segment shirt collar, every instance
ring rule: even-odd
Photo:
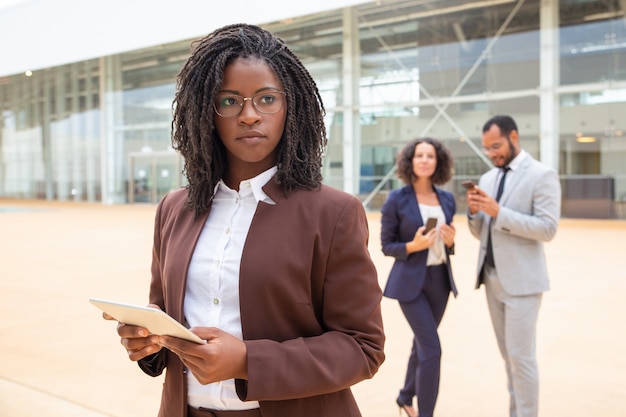
[[[243,195],[251,192],[257,202],[257,203],[262,201],[271,204],[276,204],[263,190],[263,188],[271,179],[277,171],[277,166],[275,166],[254,177],[240,182],[239,187],[239,194]],[[215,193],[217,193],[220,189],[227,190],[231,190],[221,179],[216,186]]]
[[[276,203],[264,192],[262,188],[270,181],[277,171],[277,167],[275,166],[249,180],[252,191],[257,203],[261,201],[272,204]]]
[[[527,157],[527,153],[522,149],[519,153],[508,165],[509,168],[513,171],[517,170],[521,165],[525,158]]]

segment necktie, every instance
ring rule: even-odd
[[[503,173],[499,183],[497,192],[496,197],[496,201],[500,202],[499,201],[502,195],[504,189],[505,179],[505,178],[507,174],[510,170],[511,169],[507,166],[502,169]]]
[[[488,235],[487,246],[487,250],[485,260],[485,264],[490,265],[488,266],[494,267],[495,265],[493,256],[493,252],[491,238],[491,219],[490,221]],[[500,202],[499,201],[502,195],[504,188],[505,178],[510,169],[509,167],[505,167],[501,170],[503,171],[498,187],[496,195],[496,201]]]

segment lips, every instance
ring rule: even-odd
[[[248,131],[243,134],[239,135],[235,140],[239,141],[252,144],[257,143],[265,139],[265,135],[262,133],[258,131]]]
[[[262,132],[254,130],[250,130],[252,131],[248,131],[238,136],[237,139],[259,138],[265,136]]]

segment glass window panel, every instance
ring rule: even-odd
[[[561,31],[561,84],[571,84],[602,81],[610,79],[626,79],[626,34],[625,30],[619,30],[619,26],[610,22],[600,22],[564,28]]]

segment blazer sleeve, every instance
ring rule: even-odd
[[[556,234],[560,217],[560,211],[561,191],[558,176],[554,170],[544,168],[537,163],[541,168],[538,175],[534,175],[532,180],[527,180],[520,184],[520,190],[516,190],[516,195],[525,196],[519,201],[530,201],[529,208],[515,206],[515,201],[501,205],[498,215],[494,220],[494,228],[515,236],[537,241],[551,241]]]
[[[275,306],[263,306],[263,322],[250,331],[258,333],[266,320],[276,320],[274,327],[283,332],[281,337],[263,337],[247,339],[248,380],[235,380],[237,391],[242,400],[272,401],[302,398],[338,392],[374,375],[384,360],[384,335],[381,308],[382,293],[378,283],[376,268],[370,257],[367,245],[369,235],[366,215],[359,200],[349,195],[324,204],[323,213],[305,206],[292,211],[300,212],[310,220],[306,225],[298,221],[301,238],[287,245],[302,258],[310,256],[300,249],[313,244],[310,263],[314,265],[311,274],[295,271],[289,266],[294,281],[298,275],[307,281],[313,292],[311,303],[277,292],[273,296]],[[244,297],[260,299],[247,291],[254,291],[242,287],[242,309]],[[282,256],[274,256],[273,263],[292,263],[289,259],[281,260]],[[288,276],[281,275],[283,284]],[[322,194],[318,200],[326,199]],[[310,202],[312,206],[319,203]]]
[[[482,237],[482,233],[483,225],[487,225],[491,218],[481,211],[478,211],[471,215],[468,207],[467,212],[468,227],[471,233],[475,238],[480,240]],[[497,174],[495,168],[482,175],[478,184],[479,188],[484,190],[491,189],[491,185],[495,180]]]
[[[167,195],[161,201],[157,207],[154,224],[154,229],[151,270],[152,276],[150,287],[149,303],[159,305],[162,310],[165,310],[163,289],[161,278],[160,258],[161,240],[161,218],[163,211],[163,207],[167,198]],[[167,354],[166,349],[162,349],[158,352],[138,361],[138,365],[142,371],[151,376],[157,376],[161,375],[167,365]]]
[[[402,221],[399,204],[400,194],[395,190],[390,193],[381,210],[381,243],[382,251],[385,256],[390,256],[398,260],[407,260],[409,256],[406,249],[406,241],[401,238],[401,233],[400,228]]]

